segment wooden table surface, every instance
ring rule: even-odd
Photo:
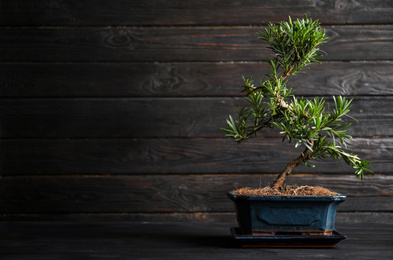
[[[393,259],[393,224],[380,225],[371,223],[366,225],[357,224],[338,226],[337,230],[346,235],[347,239],[341,242],[334,248],[327,249],[305,248],[242,248],[238,246],[232,238],[229,229],[237,224],[225,223],[156,223],[134,222],[15,222],[0,222],[0,259],[118,259],[173,259],[177,260],[190,259],[234,259],[238,260],[245,259],[339,259]]]

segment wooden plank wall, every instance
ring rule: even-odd
[[[355,98],[352,113],[360,122],[353,127],[350,149],[372,162],[373,175],[367,175],[364,182],[358,181],[346,165],[331,161],[317,162],[317,169],[298,168],[288,183],[323,185],[348,195],[348,201],[341,205],[338,217],[340,222],[392,222],[393,212],[393,24],[393,2],[380,0],[282,0],[257,1],[243,0],[188,1],[158,0],[144,1],[2,0],[0,6],[0,108],[1,144],[0,212],[2,219],[84,219],[170,221],[234,221],[233,205],[226,197],[226,192],[236,187],[247,186],[259,187],[269,184],[285,162],[301,153],[290,145],[283,144],[275,131],[266,131],[264,136],[241,146],[227,139],[219,128],[225,126],[226,115],[236,113],[240,100],[241,75],[260,77],[267,72],[266,59],[272,55],[256,35],[269,21],[276,22],[291,17],[300,18],[305,14],[321,21],[331,39],[322,49],[327,52],[322,65],[315,65],[305,73],[292,78],[290,84],[299,96],[321,95],[331,102],[331,95],[342,95]]]

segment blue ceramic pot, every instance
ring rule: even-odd
[[[229,199],[234,200],[239,228],[242,234],[280,234],[288,232],[298,232],[302,234],[314,235],[330,235],[334,229],[335,218],[338,206],[341,202],[345,201],[346,196],[341,194],[333,196],[258,196],[238,195],[232,192],[228,192]]]

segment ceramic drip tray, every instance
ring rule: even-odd
[[[231,231],[233,238],[243,247],[316,247],[327,248],[335,247],[337,243],[338,243],[346,238],[346,236],[336,230],[333,231],[332,235],[310,235],[288,234],[264,235],[244,235],[240,234],[239,229],[234,226]]]

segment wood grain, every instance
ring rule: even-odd
[[[60,213],[56,214],[52,213],[29,213],[13,214],[5,213],[0,215],[0,219],[3,221],[62,221],[85,222],[92,222],[96,221],[107,222],[129,221],[136,222],[163,222],[167,223],[172,222],[192,222],[215,223],[219,222],[228,223],[235,223],[236,219],[235,212],[205,212],[191,212],[159,213],[161,212],[151,213],[67,213]],[[349,212],[341,211],[341,207],[336,216],[336,220],[337,226],[347,224],[360,224],[364,226],[369,226],[370,223],[377,224],[392,224],[393,213],[389,212]]]
[[[331,105],[331,95],[343,95],[355,98],[351,113],[361,122],[352,126],[351,134],[356,137],[349,142],[349,150],[374,163],[370,167],[376,174],[366,176],[365,183],[356,179],[351,168],[335,161],[316,161],[317,168],[298,167],[287,183],[321,184],[348,195],[348,200],[340,208],[338,218],[346,223],[354,220],[363,223],[386,223],[392,220],[393,114],[392,108],[393,80],[393,7],[391,2],[374,0],[341,1],[309,0],[260,1],[244,0],[189,1],[159,0],[146,1],[66,0],[39,1],[21,0],[1,0],[0,9],[0,218],[4,220],[43,219],[162,221],[234,221],[233,206],[224,194],[235,187],[267,185],[283,167],[283,163],[297,157],[300,151],[294,149],[292,144],[282,144],[275,131],[267,131],[263,138],[250,140],[247,144],[238,145],[225,138],[219,128],[224,126],[227,115],[235,113],[240,102],[241,75],[262,77],[268,69],[265,62],[272,54],[258,38],[256,32],[265,28],[268,22],[278,22],[290,15],[295,18],[307,16],[320,19],[331,40],[320,48],[328,53],[322,59],[323,65],[313,65],[307,73],[294,76],[289,83],[297,95],[326,97]]]
[[[66,99],[45,98],[29,99],[3,99],[0,105],[0,117],[2,129],[2,139],[15,138],[112,138],[161,137],[221,137],[226,134],[219,129],[226,126],[226,120],[230,114],[237,118],[238,106],[245,103],[242,98],[222,97],[212,98],[104,98],[92,99],[88,98]],[[393,101],[391,97],[387,96],[382,99],[378,97],[355,97],[351,111],[351,115],[361,122],[353,124],[349,134],[359,137],[393,136],[393,109],[390,105]],[[269,137],[275,137],[280,136],[278,132],[269,129],[260,133]],[[326,97],[327,102],[330,107],[334,106],[331,97]]]
[[[261,30],[265,27],[255,26],[257,27],[186,27],[182,28],[172,27],[148,27],[144,28],[128,27],[67,28],[63,27],[55,28],[0,28],[0,59],[4,62],[111,62],[130,62],[135,61],[162,62],[179,61],[183,62],[192,61],[259,61],[269,59],[272,54],[265,44],[258,39],[256,32]],[[363,25],[361,26],[326,26],[327,33],[332,39],[321,48],[328,53],[320,60],[347,61],[372,60],[393,60],[393,25],[387,25],[375,26]]]
[[[153,138],[151,139],[67,139],[3,140],[1,148],[1,172],[3,176],[24,175],[57,174],[115,174],[185,174],[250,173],[276,173],[282,170],[287,162],[299,156],[302,148],[294,149],[293,144],[281,143],[281,138],[264,138],[251,140],[246,144],[239,145],[230,140],[222,138],[173,138],[169,139],[161,138]],[[391,175],[393,146],[393,138],[354,138],[348,144],[348,149],[362,158],[375,162],[370,168],[377,174]],[[342,162],[326,160],[314,162],[317,166],[316,168],[298,167],[294,173],[326,173],[353,174],[353,169]]]
[[[323,23],[336,24],[371,24],[392,23],[392,6],[389,1],[367,0],[350,1],[296,0],[275,1],[271,0],[260,1],[244,0],[240,1],[228,0],[216,0],[212,2],[204,1],[189,0],[186,4],[172,0],[155,0],[139,2],[131,1],[102,1],[92,0],[80,2],[75,0],[59,1],[26,1],[3,0],[0,9],[0,25],[11,26],[18,26],[29,25],[33,26],[50,25],[54,26],[61,25],[79,26],[106,25],[232,25],[266,24],[271,21],[276,22],[286,18],[290,15],[295,18],[302,18],[305,13]]]
[[[46,260],[55,259],[83,258],[88,259],[95,258],[104,259],[146,259],[157,260],[188,259],[192,260],[199,259],[220,260],[255,259],[266,258],[270,260],[293,259],[318,259],[322,260],[331,259],[390,259],[393,252],[392,245],[392,235],[393,225],[389,223],[380,224],[370,223],[366,225],[359,224],[337,225],[338,230],[349,237],[338,244],[335,249],[308,248],[288,248],[242,249],[232,238],[229,229],[236,224],[232,221],[228,223],[150,223],[143,220],[139,222],[127,222],[123,221],[103,222],[94,221],[90,222],[61,221],[53,222],[27,222],[9,221],[0,223],[0,229],[8,232],[0,233],[0,247],[3,258],[24,260],[34,258]]]
[[[0,97],[24,97],[28,98],[45,97],[179,97],[240,96],[241,87],[243,83],[241,76],[254,76],[256,83],[269,69],[267,63],[251,62],[220,63],[200,62],[185,62],[183,63],[52,63],[0,63],[0,78],[2,79]],[[307,96],[322,95],[363,95],[372,96],[391,95],[393,91],[393,67],[391,62],[325,62],[321,65],[314,65],[304,72],[289,78],[288,86],[293,88],[294,94]]]
[[[161,176],[40,176],[3,177],[0,182],[0,200],[2,214],[63,213],[139,213],[224,212],[234,212],[233,202],[225,194],[236,187],[249,186],[255,187],[268,185],[273,177],[268,175],[248,175],[244,175],[186,176],[171,175]],[[352,176],[333,175],[301,176],[294,175],[288,178],[288,184],[313,185],[321,185],[348,195],[348,200],[340,205],[340,212],[392,212],[393,200],[393,176],[369,176],[365,183]]]

